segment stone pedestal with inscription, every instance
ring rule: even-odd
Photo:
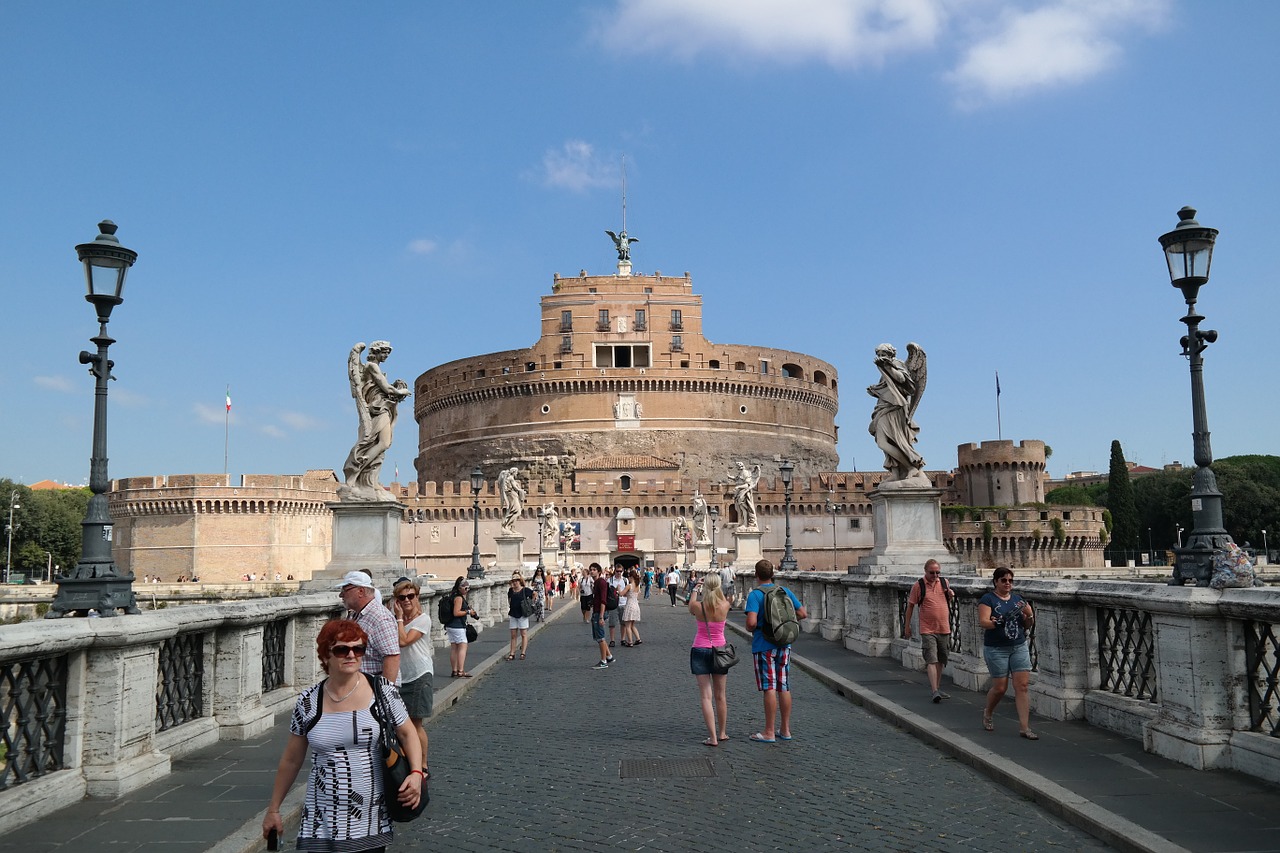
[[[523,544],[525,537],[520,534],[500,534],[495,537],[497,557],[495,569],[505,577],[509,577],[510,573],[516,570],[523,570]]]
[[[947,550],[943,542],[940,503],[941,489],[914,486],[890,488],[882,487],[869,494],[873,510],[874,546],[871,554],[860,559],[858,565],[849,568],[849,573],[863,575],[919,573],[927,560],[935,559],[942,565],[959,565],[959,560]]]
[[[335,502],[327,504],[333,514],[331,559],[324,569],[313,574],[311,580],[302,585],[305,590],[332,590],[347,572],[368,569],[372,574],[375,585],[384,595],[389,594],[395,580],[408,573],[400,553],[400,532],[405,506],[395,502]]]

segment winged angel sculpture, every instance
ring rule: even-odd
[[[927,355],[917,343],[907,343],[908,356],[905,364],[897,358],[897,350],[890,343],[876,346],[874,362],[880,373],[880,382],[867,388],[868,393],[877,400],[868,429],[885,456],[884,467],[891,475],[887,483],[899,482],[905,485],[931,485],[923,470],[925,461],[915,450],[919,428],[913,419],[927,383]]]
[[[638,238],[631,237],[624,228],[620,233],[616,234],[608,230],[604,231],[613,241],[618,254],[619,261],[630,261],[630,255],[629,248],[632,243],[639,242]]]
[[[361,363],[360,354],[366,349],[363,342],[354,345],[348,356],[348,375],[359,418],[358,440],[349,453],[343,468],[346,484],[338,490],[341,501],[393,501],[395,496],[380,487],[378,479],[383,459],[392,442],[398,404],[412,393],[403,379],[390,384],[379,366],[390,355],[392,348],[388,341],[374,341],[369,347],[367,362]]]

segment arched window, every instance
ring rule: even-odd
[[[621,489],[624,492],[630,492],[632,485],[632,477],[629,475],[622,475],[619,480]]]

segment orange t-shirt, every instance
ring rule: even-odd
[[[916,605],[918,609],[919,626],[918,631],[922,634],[950,634],[950,624],[947,592],[940,579],[932,584],[925,580],[925,594],[922,601],[920,595],[920,583],[914,583],[908,597],[908,604]]]

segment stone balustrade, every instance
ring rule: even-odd
[[[167,775],[172,759],[224,739],[246,739],[269,730],[277,713],[290,709],[299,692],[323,677],[314,641],[324,622],[340,613],[337,591],[208,604],[175,606],[134,616],[38,620],[0,627],[0,827],[0,831],[29,822],[88,796],[115,797]],[[485,626],[505,621],[507,578],[472,580],[469,600]],[[434,619],[438,596],[450,587],[443,583],[423,590],[423,607]],[[444,646],[444,628],[433,624],[433,642]]]
[[[1033,713],[1057,720],[1080,719],[1142,741],[1146,750],[1202,770],[1232,769],[1280,783],[1280,588],[1214,590],[1125,581],[1018,580],[1016,590],[1031,602],[1038,616],[1031,642],[1034,671],[1030,686]],[[776,575],[804,601],[808,614],[802,628],[863,655],[895,657],[908,669],[924,670],[918,639],[901,638],[906,599],[916,576],[870,576],[801,572]],[[946,671],[961,688],[984,690],[988,677],[982,654],[982,632],[977,623],[977,600],[992,587],[987,578],[948,577],[956,596],[952,609],[952,654]],[[753,574],[738,572],[739,590],[755,587]]]

